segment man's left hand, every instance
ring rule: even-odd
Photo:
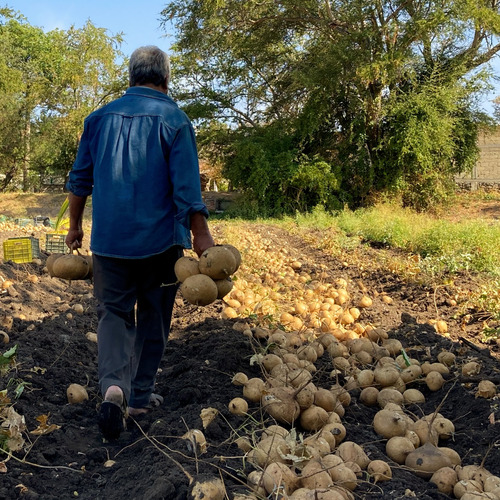
[[[208,248],[215,246],[215,243],[210,233],[206,233],[208,234],[193,235],[193,249],[200,258],[201,254]]]

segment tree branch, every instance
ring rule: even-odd
[[[494,55],[500,51],[500,43],[498,43],[485,52],[481,54],[474,58],[471,62],[471,64],[467,65],[468,70],[469,69],[473,69],[490,60]]]

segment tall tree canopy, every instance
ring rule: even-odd
[[[273,213],[310,208],[319,202],[331,207],[347,202],[356,205],[370,203],[380,192],[400,192],[404,202],[422,209],[446,194],[455,174],[471,168],[477,158],[477,129],[483,119],[474,102],[488,80],[487,62],[499,52],[500,17],[497,0],[447,0],[433,1],[399,0],[173,0],[162,11],[164,23],[173,21],[177,32],[174,62],[176,97],[184,102],[186,111],[204,127],[213,153],[224,152],[224,170],[232,182]]]
[[[123,62],[119,63],[121,35],[109,36],[105,29],[96,27],[89,21],[81,29],[57,30],[45,32],[40,28],[31,26],[23,16],[5,8],[0,10],[0,175],[0,190],[20,187],[24,190],[38,189],[46,177],[64,177],[70,169],[75,156],[84,116],[117,95],[127,86]]]

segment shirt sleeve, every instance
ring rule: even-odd
[[[191,124],[187,123],[180,128],[175,136],[170,150],[169,161],[170,174],[173,187],[173,197],[176,208],[176,221],[181,224],[189,230],[190,228],[190,215],[197,212],[201,212],[208,218],[208,211],[202,199],[201,193],[200,176],[198,158],[195,135]]]
[[[88,131],[88,123],[85,121],[84,130],[80,142],[76,158],[72,168],[69,174],[69,178],[66,187],[69,191],[77,196],[85,197],[91,195],[93,188],[93,164],[89,146]]]

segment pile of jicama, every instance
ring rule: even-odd
[[[239,498],[258,499],[279,494],[281,499],[300,500],[355,499],[354,492],[361,480],[376,483],[391,480],[393,466],[402,466],[435,484],[441,492],[466,500],[481,498],[500,499],[500,477],[478,465],[463,465],[461,457],[447,443],[454,434],[454,423],[437,411],[418,419],[405,410],[406,405],[425,403],[425,395],[414,385],[425,384],[430,391],[440,391],[451,371],[459,371],[463,377],[475,375],[481,366],[474,362],[459,365],[452,352],[442,351],[435,362],[417,360],[409,357],[398,340],[389,338],[383,328],[366,328],[366,337],[339,340],[333,333],[324,333],[309,342],[300,332],[249,326],[246,322],[238,322],[234,326],[248,336],[266,342],[265,353],[253,357],[262,367],[262,377],[248,378],[244,372],[235,373],[232,383],[242,387],[242,396],[229,401],[229,410],[236,415],[248,415],[249,405],[256,404],[276,422],[264,428],[259,437],[241,436],[235,441],[255,470],[248,475],[249,493]],[[359,400],[364,404],[379,408],[373,420],[374,431],[386,442],[387,461],[370,459],[361,446],[349,440],[342,418],[351,401],[350,390],[360,390]],[[325,355],[330,356],[333,367],[331,386],[327,389],[315,385],[316,360]],[[490,398],[496,395],[496,385],[485,379],[478,387],[476,396]],[[342,386],[337,382],[340,374],[345,382]]]

